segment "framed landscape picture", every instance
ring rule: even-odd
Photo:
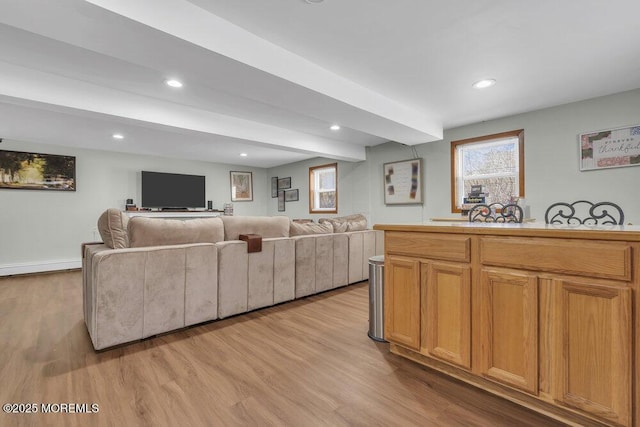
[[[6,189],[76,191],[76,157],[70,156],[0,150],[0,189]]]
[[[252,172],[234,171],[230,171],[231,202],[248,201],[253,201],[252,184]]]

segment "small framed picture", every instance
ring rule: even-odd
[[[278,197],[278,177],[272,177],[271,180],[271,197],[274,198]]]
[[[286,190],[285,193],[285,201],[287,202],[298,201],[299,199],[299,190],[297,189],[293,189],[291,190]]]
[[[285,178],[281,178],[277,180],[277,189],[280,190],[290,189],[291,187],[291,177],[287,177]]]
[[[278,191],[278,211],[280,212],[284,212],[285,210],[285,193],[283,190],[279,190],[281,191]]]
[[[231,200],[232,202],[247,201],[253,201],[252,186],[252,172],[234,171],[230,171]]]

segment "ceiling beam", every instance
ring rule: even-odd
[[[365,112],[367,116],[344,125],[355,129],[407,144],[416,144],[442,139],[443,131],[441,121],[432,114],[410,108],[338,75],[249,32],[185,0],[138,0],[134,2],[127,0],[85,0],[90,3],[188,42],[324,95]],[[381,126],[381,121],[386,123],[393,126]]]
[[[0,95],[30,101],[31,105],[46,104],[63,108],[66,112],[83,111],[187,130],[257,142],[277,148],[290,150],[315,156],[334,158],[349,161],[361,161],[366,159],[364,146],[336,141],[331,139],[213,112],[171,102],[130,93],[31,69],[0,61],[0,77],[4,83],[0,90]]]

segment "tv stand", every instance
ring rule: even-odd
[[[183,219],[194,218],[217,217],[222,214],[218,211],[168,211],[162,210],[160,211],[125,211],[126,215],[131,218],[139,216],[144,217],[167,218]]]

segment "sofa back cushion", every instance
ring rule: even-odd
[[[343,217],[335,217],[331,218],[321,218],[317,221],[321,224],[331,224],[334,233],[341,233],[347,231],[347,220]]]
[[[333,226],[328,222],[321,224],[312,222],[304,223],[300,223],[292,221],[290,225],[290,236],[306,235],[319,234],[329,234],[333,233]]]
[[[216,243],[224,240],[224,228],[220,218],[169,219],[141,217],[135,217],[129,220],[128,226],[129,238],[131,247],[139,247],[173,245],[195,243]]]
[[[289,230],[290,221],[288,217],[284,216],[275,216],[271,217],[261,216],[222,216],[222,221],[224,225],[224,234],[225,240],[238,240],[240,234],[258,234],[263,238],[290,237]]]
[[[341,217],[323,218],[319,219],[319,223],[324,224],[328,223],[332,225],[334,233],[338,233],[350,231],[359,231],[367,229],[367,221],[365,216],[361,214],[355,214]]]
[[[128,237],[127,227],[129,219],[124,212],[114,208],[109,208],[99,217],[97,225],[98,230],[105,245],[113,249],[130,248],[129,235]]]
[[[367,221],[365,216],[361,214],[356,214],[352,215],[346,216],[347,220],[347,231],[361,231],[367,229]]]

